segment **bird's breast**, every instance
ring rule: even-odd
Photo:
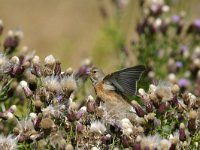
[[[114,87],[110,86],[112,85],[105,84],[101,82],[99,84],[98,82],[95,86],[95,90],[98,98],[100,98],[101,101],[113,103],[122,103],[122,102],[126,103],[123,97],[115,91]]]

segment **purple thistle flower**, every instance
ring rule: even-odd
[[[178,68],[182,68],[183,67],[183,63],[181,61],[177,61],[176,64],[177,69]]]
[[[173,15],[171,18],[172,22],[175,23],[179,23],[181,19],[182,18],[178,15]]]
[[[183,78],[178,81],[178,85],[181,87],[187,87],[189,84],[188,80],[187,80]]]
[[[200,29],[200,19],[196,19],[193,23],[193,24],[196,28]]]
[[[186,45],[181,45],[180,47],[180,51],[183,52],[189,51],[188,50],[188,46]]]

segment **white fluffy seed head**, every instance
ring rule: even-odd
[[[73,73],[73,69],[70,67],[71,68],[67,68],[66,73],[70,75]]]
[[[153,84],[150,84],[149,88],[149,92],[153,93],[154,91],[155,93],[156,88],[157,87]]]
[[[11,59],[11,62],[15,64],[19,64],[20,62],[19,57],[15,56],[14,55]]]
[[[33,120],[37,118],[37,117],[36,113],[32,113],[34,112],[30,113],[31,120],[32,118]]]
[[[35,55],[37,56],[34,56],[32,60],[33,64],[39,64],[40,60],[39,56]]]
[[[23,79],[20,83],[20,84],[22,88],[26,88],[28,85],[29,84],[25,81]]]
[[[59,79],[53,76],[49,77],[49,76],[44,79],[44,84],[47,89],[51,91],[61,91],[62,87],[59,81],[57,80]]]
[[[63,89],[70,91],[73,91],[77,89],[77,85],[75,80],[73,76],[67,76],[69,77],[64,77],[61,81],[61,85]]]
[[[145,90],[141,88],[138,90],[138,91],[140,95],[145,95]]]
[[[100,149],[96,147],[92,147],[91,150],[98,150]]]
[[[163,139],[162,141],[161,139],[160,145],[162,150],[169,150],[170,146],[171,146],[171,142],[169,140]]]
[[[98,133],[102,134],[106,131],[106,127],[105,126],[102,122],[98,121],[94,121],[93,123],[92,121],[90,128],[90,132]]]
[[[87,99],[87,101],[94,101],[94,99],[92,95],[89,95]]]
[[[8,31],[8,36],[11,36],[9,37],[14,36],[14,32],[11,30]]]
[[[185,127],[184,123],[181,123],[180,126],[181,129],[185,129]]]
[[[132,128],[125,128],[127,129],[123,129],[122,132],[124,135],[129,135],[133,133],[133,132]]]
[[[189,118],[194,119],[197,117],[197,112],[193,110],[192,109],[189,113]]]
[[[0,26],[4,25],[3,24],[3,22],[0,18]]]
[[[10,108],[15,112],[17,109],[16,105],[12,105]]]
[[[136,138],[136,142],[140,142],[142,138],[139,134]]]
[[[56,60],[53,55],[48,55],[45,59],[45,61],[44,59],[45,64],[52,65],[56,63]]]

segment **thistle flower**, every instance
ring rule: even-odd
[[[160,146],[162,150],[169,150],[170,146],[171,146],[171,142],[168,140],[164,139],[160,141]]]
[[[33,94],[33,93],[28,86],[28,83],[27,82],[23,80],[23,81],[20,82],[21,87],[23,88],[24,92],[27,97],[31,97]]]
[[[85,129],[85,126],[83,124],[79,123],[76,125],[76,129],[79,133],[83,133]]]
[[[186,135],[185,130],[185,126],[182,122],[180,125],[179,132],[179,137],[180,141],[186,141]]]
[[[171,91],[171,85],[168,83],[166,83],[162,82],[164,83],[159,83],[159,84],[156,89],[155,93],[158,98],[159,99],[163,101],[164,103],[164,101],[168,101],[172,99],[173,97],[173,95]]]
[[[133,133],[133,126],[128,118],[125,118],[120,121],[121,125],[121,127],[123,135],[129,135]]]
[[[0,149],[3,150],[16,150],[17,148],[17,141],[15,137],[14,139],[12,135],[8,135],[6,138],[4,135],[0,135]]]
[[[135,141],[136,141],[133,146],[133,149],[136,150],[141,150],[141,144],[140,144],[142,137],[139,135],[137,136]]]
[[[51,134],[49,139],[50,141],[50,143],[48,143],[54,147],[52,148],[59,149],[66,149],[64,148],[68,145],[66,145],[66,141],[65,140],[61,134],[61,133],[56,132],[56,133]]]
[[[35,66],[35,64],[39,64],[40,62],[40,57],[36,55],[35,55],[32,60],[32,62]]]
[[[13,52],[17,47],[19,44],[20,40],[22,37],[22,32],[18,30],[14,31],[10,31],[8,32],[8,36],[5,40],[3,45],[4,47],[4,51],[9,54]]]
[[[69,76],[63,77],[61,80],[61,85],[63,89],[64,90],[69,92],[70,94],[73,90],[74,92],[77,88],[77,85],[73,75],[71,75]]]
[[[68,150],[74,150],[73,146],[70,144],[70,143],[66,145],[65,149]]]
[[[175,150],[178,142],[179,142],[179,133],[177,130],[172,136],[172,133],[169,137],[170,142],[171,142],[170,150]]]
[[[0,69],[1,73],[3,73],[7,72],[11,69],[11,65],[12,65],[10,61],[8,59],[4,54],[0,53]]]
[[[17,140],[21,142],[28,140],[29,140],[31,135],[35,132],[32,120],[29,118],[25,118],[23,119],[19,121],[18,121],[17,125],[15,129],[16,132],[17,130]]]
[[[130,102],[132,103],[133,107],[134,107],[136,112],[139,117],[144,117],[145,113],[141,106],[135,101]]]
[[[38,77],[41,77],[42,75],[41,68],[39,64],[33,64],[33,69],[32,67],[31,73]]]
[[[58,61],[56,61],[54,71],[54,75],[60,75],[61,73],[61,65],[59,64],[62,64]]]
[[[29,114],[30,118],[33,120],[35,120],[37,117],[36,113],[33,113],[33,112]]]
[[[66,69],[66,74],[70,76],[71,75],[73,74],[73,69],[70,67]]]
[[[196,124],[197,112],[193,110],[192,109],[189,113],[189,117],[188,115],[189,118],[188,123],[188,127],[189,131],[195,131],[196,127]]]
[[[90,95],[89,94],[87,101],[87,111],[90,113],[94,113],[95,109],[95,103],[94,98]]]
[[[179,86],[176,84],[174,85],[173,85],[171,90],[174,95],[178,94],[180,90]]]
[[[54,123],[51,118],[43,118],[40,123],[40,127],[44,130],[44,136],[48,136],[50,133],[53,127]]]
[[[45,57],[44,63],[47,65],[52,66],[56,63],[56,60],[53,55],[47,55],[49,56]]]
[[[90,128],[90,132],[94,133],[98,133],[103,134],[105,131],[106,133],[106,128],[104,124],[102,122],[98,121],[94,121],[93,123],[92,121]]]
[[[42,109],[43,116],[50,116],[58,118],[62,116],[63,114],[63,105],[58,105],[52,106],[54,105],[48,105],[47,107]]]
[[[68,121],[73,122],[79,119],[78,117],[77,119],[77,112],[76,112],[73,110],[69,110],[67,115]]]
[[[182,91],[184,91],[189,85],[189,81],[183,78],[179,80],[178,83],[178,84]]]
[[[91,150],[100,150],[100,149],[96,147],[92,147]]]
[[[62,87],[59,81],[58,77],[52,76],[47,76],[47,77],[43,79],[43,83],[44,85],[49,91],[54,92],[61,92],[62,91]]]
[[[40,100],[36,100],[34,104],[35,106],[35,111],[38,112],[36,113],[41,112],[41,108],[43,104]]]
[[[127,135],[123,135],[121,138],[121,140],[123,147],[127,148],[131,146],[131,138],[128,136]]]
[[[156,114],[154,113],[148,113],[148,114],[144,116],[144,117],[147,122],[151,122],[150,123],[154,121],[155,117]]]
[[[161,140],[162,140],[159,135],[156,134],[151,136],[142,137],[141,144],[141,148],[144,149],[157,149],[159,146]]]
[[[2,19],[1,21],[0,19],[0,36],[1,36],[4,28],[3,23]]]
[[[167,102],[164,102],[160,103],[158,110],[159,110],[159,113],[164,114],[167,110],[169,106],[169,103]]]

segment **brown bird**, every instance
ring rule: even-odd
[[[130,118],[130,114],[133,109],[129,102],[127,97],[135,95],[137,91],[137,82],[140,78],[140,77],[143,71],[144,73],[145,67],[142,65],[132,67],[128,68],[109,74],[106,77],[102,70],[96,67],[91,68],[88,73],[90,78],[92,82],[97,96],[97,100],[101,102],[102,102],[105,107],[106,110],[111,117],[111,118],[115,120],[117,119],[119,120],[126,117]]]

